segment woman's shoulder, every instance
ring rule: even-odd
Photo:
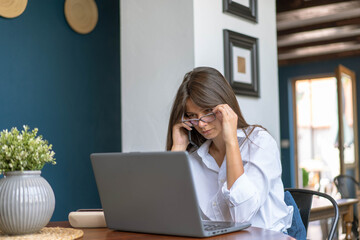
[[[244,128],[238,129],[238,137],[242,137],[255,138],[259,136],[270,137],[272,137],[271,136],[266,129],[259,125],[251,125],[249,126]]]
[[[242,135],[246,138],[246,135],[250,143],[252,143],[259,146],[259,147],[263,147],[266,145],[277,145],[275,140],[267,130],[261,126],[256,125],[252,125],[244,129],[242,129],[243,133]]]

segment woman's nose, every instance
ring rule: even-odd
[[[198,127],[199,126],[201,128],[205,127],[205,126],[208,124],[202,121],[199,121]]]

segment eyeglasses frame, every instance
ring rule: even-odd
[[[199,121],[197,122],[201,121],[207,123],[208,123],[212,122],[216,120],[216,114],[212,112],[212,113],[207,114],[203,116],[198,119],[192,119],[184,120],[184,113],[182,116],[182,123],[183,123],[189,126],[189,125],[185,122],[192,121]],[[199,148],[199,146],[195,143],[192,141],[191,135],[191,131],[192,130],[188,131],[188,135],[189,143],[195,147],[195,148]],[[207,116],[211,116],[209,115],[214,115],[214,120],[213,120],[209,122],[204,121],[202,118]],[[192,128],[195,125],[191,123],[193,126],[190,126]]]
[[[182,116],[182,122],[188,125],[189,126],[186,122],[195,121],[199,122],[200,121],[207,123],[210,123],[216,120],[216,114],[212,112],[210,113],[209,113],[197,119],[190,119],[184,120],[184,113]],[[214,116],[214,119],[213,120],[208,122],[203,120],[202,118],[212,115]],[[196,125],[194,124],[190,123],[193,125]],[[190,127],[192,127],[191,125]]]

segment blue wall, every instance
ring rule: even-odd
[[[73,31],[66,22],[64,15],[64,1],[30,0],[24,14],[14,19],[0,18],[0,129],[8,129],[14,126],[21,128],[23,124],[28,124],[30,128],[39,127],[39,133],[52,144],[57,161],[57,165],[45,166],[41,174],[50,183],[54,191],[56,199],[56,206],[52,221],[60,221],[67,220],[68,213],[79,208],[100,208],[100,203],[89,157],[91,152],[116,151],[121,151],[120,126],[120,46],[119,1],[96,1],[99,12],[99,21],[94,31],[86,35],[81,35]]]
[[[359,113],[360,115],[360,85],[359,81],[360,77],[360,57],[353,57],[349,58],[345,58],[325,61],[317,62],[310,62],[306,64],[292,65],[279,67],[279,71],[280,115],[281,139],[289,139],[292,146],[288,149],[284,148],[281,149],[283,169],[283,181],[285,187],[295,187],[294,159],[294,155],[293,129],[292,108],[292,101],[290,80],[297,77],[310,75],[335,73],[336,67],[341,64],[353,71],[354,71],[357,77],[356,86],[357,96],[358,120],[360,120]],[[360,126],[359,122],[357,126]]]

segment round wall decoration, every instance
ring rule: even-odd
[[[23,13],[26,8],[28,1],[29,0],[0,0],[0,16],[7,18],[13,18],[17,17]]]
[[[68,23],[73,30],[81,34],[86,34],[91,32],[95,27],[97,23],[98,19],[98,11],[96,3],[94,0],[66,0],[64,8],[65,16]]]

